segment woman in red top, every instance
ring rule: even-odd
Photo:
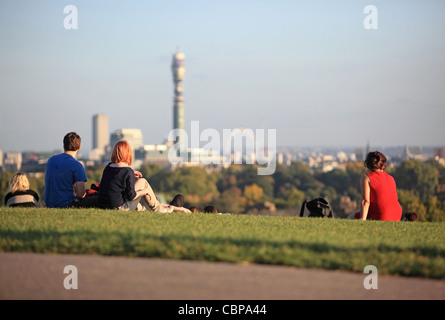
[[[387,158],[383,154],[377,151],[369,152],[364,163],[365,166],[370,172],[362,176],[361,181],[361,185],[362,199],[360,215],[362,220],[375,220],[400,221],[402,214],[402,209],[400,205],[396,191],[396,184],[394,178],[385,172]]]

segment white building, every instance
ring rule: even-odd
[[[22,153],[18,152],[7,152],[5,158],[3,162],[3,165],[6,170],[19,171],[21,170],[22,162]]]
[[[106,149],[110,142],[109,126],[109,122],[107,114],[94,114],[92,121],[92,135],[93,139],[92,144],[92,149],[89,156],[90,160],[100,160],[102,156],[104,156]]]
[[[109,120],[107,114],[95,114],[93,117],[93,126],[92,124],[93,132],[93,143],[92,148],[95,149],[105,150],[105,146],[109,145],[110,139],[109,140],[110,135],[109,130]]]
[[[142,131],[139,129],[127,128],[124,128],[117,130],[111,134],[110,139],[110,144],[112,149],[114,146],[118,141],[125,140],[129,143],[132,149],[133,153],[138,149],[142,147],[143,147],[143,140]]]

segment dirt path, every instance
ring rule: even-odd
[[[19,253],[0,253],[0,299],[125,299],[172,300],[281,300],[322,299],[414,299],[443,300],[445,296],[445,281],[378,275],[378,289],[367,290],[362,283],[368,274],[344,272],[301,269],[290,267],[262,265],[248,265],[157,259],[71,255],[33,254]],[[75,274],[70,271],[64,272],[64,267],[71,264],[77,268],[78,289],[66,290],[63,281],[70,278]]]

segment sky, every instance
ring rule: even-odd
[[[445,0],[395,0],[389,1],[365,0],[272,0],[209,0],[98,1],[1,0],[0,8],[0,149],[4,151],[50,151],[62,148],[63,135],[73,130],[82,137],[82,149],[92,149],[92,116],[97,113],[108,114],[110,132],[123,128],[138,128],[142,130],[144,144],[162,144],[173,126],[173,87],[171,60],[178,47],[185,55],[186,72],[184,82],[185,116],[186,130],[192,121],[199,121],[200,130],[211,128],[219,131],[243,127],[253,129],[276,129],[276,146],[355,146],[359,147],[411,145],[445,147]],[[77,29],[66,29],[63,24],[71,12],[63,13],[66,5],[77,7]],[[367,4],[377,8],[377,29],[366,29],[363,24],[371,12],[363,13]]]

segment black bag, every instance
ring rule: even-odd
[[[309,217],[319,217],[334,218],[334,215],[332,210],[328,202],[325,198],[321,197],[318,197],[313,199],[309,201],[304,201],[301,207],[300,213],[300,217],[304,217],[305,207],[310,212],[308,216]]]

